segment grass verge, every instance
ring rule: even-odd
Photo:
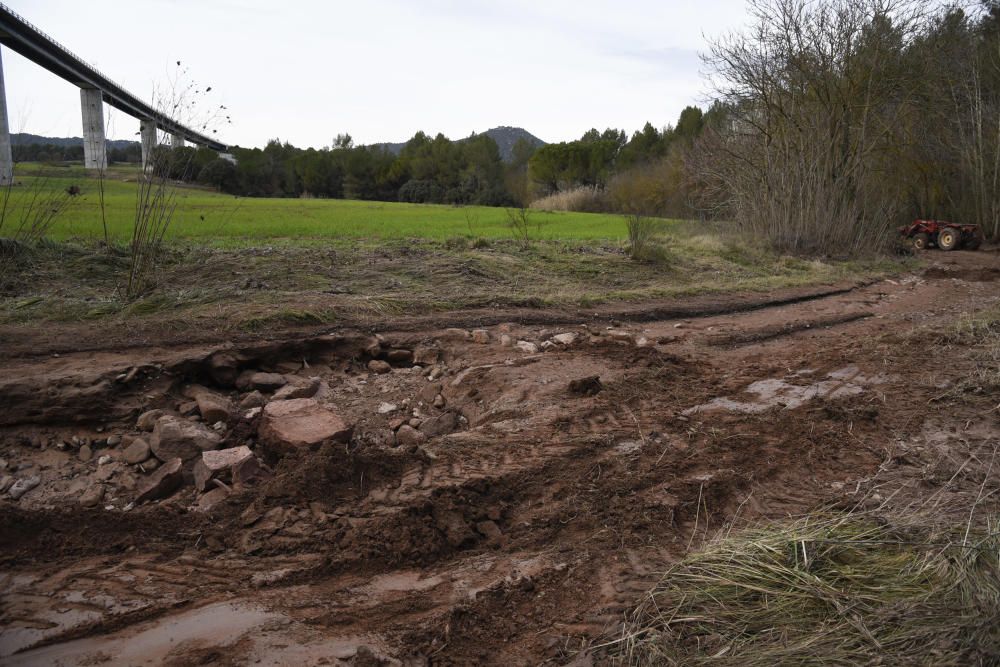
[[[996,522],[987,522],[986,531],[965,534],[966,525],[944,529],[909,520],[902,524],[865,514],[818,514],[792,521],[770,523],[719,538],[670,569],[629,619],[615,660],[622,665],[843,665],[876,664],[938,665],[997,664],[1000,654],[1000,545]]]

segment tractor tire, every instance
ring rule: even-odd
[[[968,250],[974,251],[979,249],[981,245],[983,238],[981,232],[976,232],[969,235],[966,239],[963,247]]]
[[[959,230],[952,228],[945,228],[938,233],[937,242],[939,249],[946,251],[951,251],[957,249],[961,243],[961,233]]]
[[[926,250],[930,242],[930,236],[926,233],[918,233],[912,237],[912,245],[914,249],[919,250]]]

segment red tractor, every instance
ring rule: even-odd
[[[948,251],[963,248],[974,251],[980,247],[982,240],[982,233],[977,225],[971,224],[959,224],[937,220],[915,220],[912,224],[901,226],[899,231],[903,239],[908,240],[915,249],[922,250],[934,245],[940,249]]]

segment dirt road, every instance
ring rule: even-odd
[[[946,335],[962,317],[1000,305],[1000,253],[928,252],[928,269],[867,285],[835,285],[823,290],[581,312],[478,314],[382,323],[377,332],[343,330],[241,347],[206,344],[32,354],[29,340],[0,362],[0,456],[9,483],[39,482],[14,501],[8,491],[0,503],[0,664],[262,664],[600,664],[627,611],[671,563],[731,521],[796,514],[824,504],[850,506],[925,486],[963,492],[981,480],[949,475],[965,457],[992,450],[1000,437],[999,398],[976,387],[977,350],[950,343]],[[155,407],[215,434],[214,447],[250,446],[264,468],[242,484],[235,477],[197,492],[190,474],[149,503],[135,502],[163,464],[135,460],[127,445],[165,436],[138,428],[137,418]],[[305,444],[281,431],[273,395],[283,384],[326,421],[340,420],[352,434]],[[230,402],[226,418],[213,424],[197,394],[201,389]],[[234,388],[232,376],[249,370],[281,377],[269,380]],[[252,386],[259,386],[267,408],[251,407]]]

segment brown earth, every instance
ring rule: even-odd
[[[68,327],[11,343],[0,357],[0,476],[40,481],[20,499],[0,499],[0,664],[158,664],[181,665],[593,664],[608,660],[603,645],[616,639],[625,613],[668,565],[736,519],[779,517],[829,505],[848,507],[929,492],[968,493],[987,483],[983,473],[1000,436],[1000,398],[976,384],[982,351],[947,338],[959,318],[1000,305],[1000,253],[928,252],[929,268],[880,282],[760,296],[742,295],[572,311],[466,312],[389,321],[368,330],[310,330],[279,339],[189,344],[170,339],[76,349]],[[141,435],[135,419],[153,407],[197,417],[188,385],[196,382],[238,403],[250,393],[231,386],[238,371],[281,373],[282,381],[316,394],[309,403],[353,426],[352,436],[275,450],[257,442],[259,414],[243,407],[215,426],[226,447],[249,445],[262,460],[265,474],[246,484],[228,483],[208,501],[189,481],[163,501],[132,503],[151,470],[122,461],[127,442]],[[391,364],[390,373],[373,372],[372,358]],[[473,328],[486,329],[489,341],[474,342]],[[536,344],[538,353],[517,348],[519,340]]]

